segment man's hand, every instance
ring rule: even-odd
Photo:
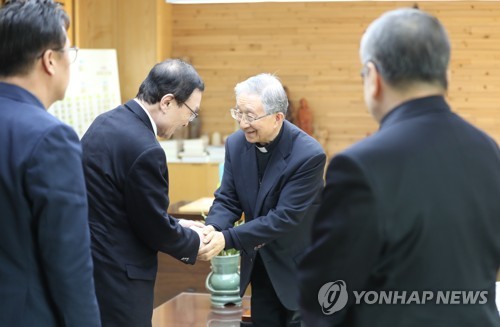
[[[208,244],[212,239],[215,234],[215,228],[211,225],[205,225],[207,226],[203,226],[203,233],[205,237],[204,236],[203,242],[206,244]]]
[[[191,220],[183,219],[178,219],[178,222],[182,227],[189,228],[193,226],[195,226],[199,228],[203,228],[205,227],[204,223],[200,220],[200,221]]]
[[[203,240],[205,236],[202,229],[196,226],[191,226],[190,229],[194,230],[198,235],[200,239],[199,248],[200,250],[205,244],[203,241]]]
[[[218,254],[222,250],[224,249],[225,245],[225,240],[223,234],[220,232],[214,232],[216,231],[210,233],[214,235],[212,236],[210,242],[206,244],[199,250],[197,258],[200,260],[207,261]]]

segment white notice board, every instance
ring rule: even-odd
[[[47,110],[64,122],[73,127],[79,136],[81,138],[92,122],[99,114],[114,108],[121,104],[117,59],[116,50],[112,49],[99,50],[89,49],[79,49],[76,61],[71,66],[71,77],[64,101],[58,101]]]

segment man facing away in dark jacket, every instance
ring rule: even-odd
[[[311,246],[300,267],[301,308],[308,326],[384,326],[500,326],[500,320],[495,303],[495,281],[500,262],[500,152],[496,143],[486,134],[452,112],[445,99],[448,82],[447,72],[450,55],[450,42],[442,25],[435,17],[416,9],[400,9],[386,13],[372,23],[362,38],[360,52],[365,101],[370,112],[380,125],[379,131],[334,157],[328,168],[321,206],[315,219]]]
[[[74,130],[46,111],[54,102],[64,98],[70,75],[70,64],[76,59],[77,49],[71,47],[66,31],[69,26],[69,18],[59,4],[49,0],[31,0],[27,1],[10,1],[0,8],[0,327],[52,327],[57,326],[96,327],[101,325],[93,281],[86,191],[81,161],[82,157],[80,143]]]

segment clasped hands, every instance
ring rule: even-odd
[[[225,245],[225,241],[224,237],[222,233],[215,230],[213,226],[209,225],[205,225],[199,221],[195,221],[180,219],[179,222],[183,227],[190,228],[197,232],[200,238],[200,246],[197,258],[203,261],[209,261],[213,257],[220,253],[224,249]]]

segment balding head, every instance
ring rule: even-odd
[[[137,94],[137,98],[150,104],[154,104],[159,102],[165,94],[172,94],[179,104],[184,104],[186,100],[190,97],[194,90],[204,91],[204,84],[199,75],[193,66],[179,59],[169,59],[155,65],[151,70],[146,78],[142,83]]]

